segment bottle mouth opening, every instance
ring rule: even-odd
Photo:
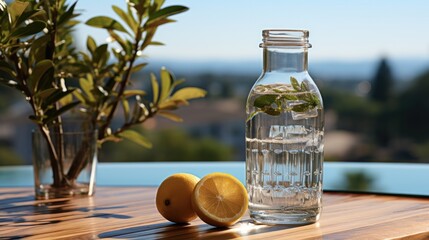
[[[259,46],[262,48],[269,47],[292,47],[307,48],[311,48],[311,45],[308,40],[309,36],[309,31],[307,30],[280,29],[279,29],[269,29],[261,31],[263,37],[262,42]]]

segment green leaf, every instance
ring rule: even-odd
[[[178,89],[180,90],[176,91],[170,99],[173,100],[188,100],[197,98],[201,98],[205,96],[207,92],[204,90],[199,88],[193,87],[185,87],[187,88]]]
[[[78,53],[82,56],[83,60],[83,63],[90,64],[92,64],[92,61],[89,55],[81,51]]]
[[[129,47],[129,46],[124,39],[123,39],[117,34],[112,30],[108,30],[108,31],[110,35],[114,40],[118,42],[118,43],[126,53],[130,53],[132,48]],[[117,54],[116,52],[113,53]]]
[[[129,104],[126,98],[122,98],[122,101],[121,101],[124,113],[125,122],[128,122],[129,118],[129,114],[130,110]]]
[[[312,103],[313,107],[316,107],[321,105],[320,101],[316,94],[312,94]]]
[[[160,73],[161,81],[161,90],[160,99],[158,100],[162,101],[168,97],[171,93],[172,89],[171,87],[174,81],[174,80],[170,72],[163,67],[161,70],[161,75]]]
[[[300,87],[299,83],[296,78],[292,77],[290,77],[290,80],[293,88],[297,91],[301,91],[301,87]]]
[[[112,142],[119,142],[123,140],[122,138],[114,136],[115,135],[109,135],[100,140],[98,140],[98,145],[100,148],[102,143],[103,144],[105,142],[111,141]]]
[[[141,103],[142,105],[141,98],[142,97],[136,96],[135,99],[136,100],[134,104],[133,110],[131,115],[132,117],[130,121],[134,123],[139,121],[140,116],[141,117],[143,109],[140,105]]]
[[[175,22],[175,20],[168,19],[164,18],[160,19],[155,21],[147,22],[145,25],[146,30],[157,27],[164,24]],[[149,44],[151,44],[150,42]]]
[[[158,106],[159,109],[162,110],[174,110],[178,109],[178,103],[175,101],[165,101],[161,103]]]
[[[257,111],[256,111],[250,114],[246,120],[246,122],[247,122],[253,118],[253,117],[262,112],[264,112],[259,110]]]
[[[175,80],[172,86],[172,88],[174,88],[181,84],[185,82],[185,80],[183,79],[178,79],[180,80]]]
[[[146,148],[152,148],[152,143],[144,137],[139,133],[135,131],[131,130],[126,130],[118,134],[119,136],[131,141],[137,144]]]
[[[45,10],[36,10],[38,11],[34,11],[30,12],[33,13],[28,17],[34,21],[38,20],[42,21],[46,21],[46,17],[47,15]]]
[[[91,71],[90,67],[86,64],[84,62],[78,61],[79,62],[72,63],[68,63],[61,66],[61,70],[62,70],[65,72],[73,74],[74,76],[78,76]]]
[[[159,10],[149,16],[148,23],[154,22],[154,21],[174,15],[188,10],[188,8],[183,6],[177,5],[173,5],[175,6],[170,6]]]
[[[151,75],[151,79],[152,89],[153,99],[153,103],[156,104],[158,103],[159,93],[159,87],[156,77],[152,72]]]
[[[57,117],[61,115],[67,111],[75,107],[81,103],[79,102],[73,102],[69,104],[64,106],[57,110],[56,109],[52,109],[47,112],[46,113],[47,119],[46,117],[43,121],[44,124],[48,124],[54,120],[58,118]]]
[[[87,49],[93,54],[97,48],[97,46],[95,40],[90,36],[88,36],[87,41]]]
[[[43,124],[43,121],[41,117],[33,116],[35,115],[30,115],[29,118],[30,120],[37,124]]]
[[[295,112],[305,112],[309,110],[310,108],[311,110],[311,108],[310,104],[306,103],[302,103],[304,104],[294,105],[291,110]]]
[[[263,108],[267,106],[271,106],[275,101],[278,95],[268,94],[267,95],[263,95],[258,97],[254,100],[254,106],[259,108]]]
[[[309,91],[309,89],[308,84],[304,81],[302,81],[301,84],[301,90],[304,92]]]
[[[161,111],[156,114],[158,114],[163,117],[176,122],[183,122],[183,119],[179,116],[170,112],[167,112]]]
[[[39,21],[46,22],[46,12],[43,10],[29,10],[31,11],[26,11],[16,20],[15,25],[16,26],[18,26],[27,20],[30,19],[34,21]]]
[[[73,102],[73,94],[69,94],[65,96],[59,100],[59,103],[63,106],[67,105]]]
[[[282,113],[278,110],[270,107],[265,109],[264,108],[264,112],[268,114],[273,116],[277,116],[281,114]]]
[[[164,4],[165,0],[156,0],[154,1],[158,8],[158,9]]]
[[[166,45],[164,43],[156,41],[151,41],[149,45],[160,46]]]
[[[11,37],[13,38],[17,38],[26,37],[41,32],[46,26],[47,25],[43,22],[39,21],[35,21],[25,26],[18,28],[14,31],[12,32]]]
[[[127,98],[128,97],[138,95],[142,96],[146,95],[146,92],[142,90],[136,89],[132,89],[134,90],[125,90],[123,96]]]
[[[120,23],[113,19],[109,17],[105,16],[97,16],[99,17],[94,17],[90,19],[85,23],[88,25],[94,27],[107,29],[116,30],[121,32],[128,33],[127,31]]]
[[[73,96],[74,96],[81,102],[85,104],[88,102],[86,101],[90,101],[84,97],[82,93],[82,90],[80,89],[75,89],[77,90],[73,92]]]
[[[2,77],[8,80],[14,79],[16,75],[16,73],[12,67],[5,61],[0,61],[0,77]]]
[[[296,95],[292,94],[284,94],[283,96],[282,94],[280,98],[286,100],[298,100],[298,97]]]
[[[29,56],[31,62],[36,62],[36,63],[45,59],[46,59],[46,47],[50,40],[50,36],[48,35],[43,35],[32,42],[32,43]]]
[[[67,22],[67,26],[65,27],[69,27],[77,25],[81,23],[80,21],[76,20],[70,20]]]
[[[131,0],[129,1],[134,4],[130,5],[137,11],[138,15],[144,18],[146,14],[148,5],[150,4],[150,1],[135,0]],[[129,12],[131,12],[130,10]]]
[[[120,81],[120,76],[113,76],[106,79],[108,80],[105,82],[104,89],[109,92],[112,92],[113,87],[114,87],[116,82],[120,82],[115,80],[115,79],[119,79]]]
[[[127,24],[134,33],[138,32],[137,31],[138,26],[136,21],[135,20],[132,15],[128,15],[127,13],[117,6],[113,5],[112,8],[117,15]]]
[[[77,1],[76,1],[62,14],[60,14],[60,17],[58,21],[57,20],[57,25],[60,26],[66,23],[71,19],[73,18],[74,12],[75,7],[77,3]]]
[[[30,90],[34,92],[36,92],[39,90],[45,89],[52,84],[53,78],[54,65],[52,61],[50,60],[42,60],[36,64],[28,80],[27,84]],[[43,80],[43,83],[39,83]]]
[[[46,89],[42,91],[37,92],[34,96],[37,98],[40,98],[45,99],[49,97],[54,93],[58,91],[61,91],[61,89],[51,88],[47,88],[49,89]]]
[[[132,71],[133,72],[137,72],[141,70],[143,68],[149,64],[147,63],[143,63],[133,66]]]
[[[70,94],[76,89],[70,89],[66,91],[61,91],[63,90],[57,89],[59,90],[54,92],[49,96],[42,102],[43,108],[45,108],[56,103],[58,101]]]
[[[17,19],[21,16],[29,5],[30,4],[29,2],[19,1],[13,1],[8,7],[8,11],[10,15],[13,24],[14,23],[15,23]]]
[[[93,84],[88,80],[84,78],[80,78],[79,81],[80,86],[83,91],[88,98],[88,99],[90,102],[94,102],[96,101],[94,95],[92,93],[93,88],[94,88]]]
[[[108,44],[103,44],[99,46],[98,46],[95,51],[93,57],[93,62],[97,63],[99,66],[100,68],[102,64],[99,64],[104,61],[102,60],[106,58],[106,54],[108,53],[107,48],[108,50]]]

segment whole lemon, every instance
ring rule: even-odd
[[[191,174],[185,173],[178,173],[170,176],[163,181],[159,187],[157,191],[156,198],[156,205],[157,209],[162,216],[168,220],[172,222],[179,223],[187,223],[195,219],[197,216],[192,207],[191,201],[194,188],[200,179],[196,176]]]

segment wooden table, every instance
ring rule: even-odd
[[[278,226],[255,225],[251,223],[247,216],[232,228],[224,229],[218,229],[196,220],[187,225],[178,225],[168,222],[159,215],[154,204],[156,188],[142,187],[99,187],[94,197],[69,199],[60,199],[45,201],[35,201],[33,195],[33,190],[29,188],[0,188],[0,239],[18,238],[39,239],[94,239],[99,238],[122,239],[127,238],[150,239],[230,239],[234,238],[253,239],[390,239],[429,239],[429,198],[420,198],[366,194],[332,193],[324,193],[324,208],[321,219],[318,223],[304,226]]]

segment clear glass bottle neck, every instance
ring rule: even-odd
[[[308,67],[308,52],[307,48],[293,48],[271,47],[264,47],[263,50],[263,68],[264,72],[300,72],[307,71]]]

